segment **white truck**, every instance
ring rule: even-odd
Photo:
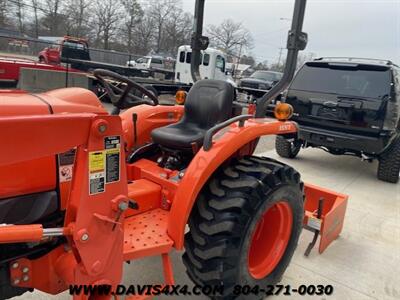
[[[172,73],[170,79],[174,78],[174,83],[179,84],[189,85],[193,84],[193,81],[191,73],[191,55],[192,53],[191,46],[187,45],[179,46],[176,60],[169,58],[164,58],[160,56],[148,56],[142,57],[136,60],[131,60],[126,63],[126,67],[144,70],[168,70]],[[223,51],[213,48],[208,48],[204,51],[201,51],[201,57],[200,74],[202,79],[215,79],[227,81],[236,86],[232,77],[226,69],[227,63],[226,55]]]
[[[161,56],[145,56],[139,58],[135,60],[131,60],[126,63],[126,66],[135,68],[148,70],[152,68],[156,69],[160,69],[173,70],[174,68],[175,60],[171,58],[165,58]]]
[[[236,86],[231,76],[227,74],[226,69],[226,61],[227,61],[225,53],[217,49],[213,48],[208,48],[201,52],[201,56],[200,73],[202,79],[215,79],[227,81],[231,83]],[[183,45],[178,48],[178,52],[175,69],[175,82],[185,84],[193,84],[193,80],[191,74],[191,58],[192,50],[189,45]]]

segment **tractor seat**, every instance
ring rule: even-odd
[[[230,118],[232,114],[232,105],[234,97],[234,87],[229,83],[224,81],[207,79],[196,82],[190,90],[187,97],[184,107],[184,114],[182,118],[179,122],[153,130],[151,134],[153,142],[170,149],[179,150],[192,150],[194,142],[199,149],[202,145],[206,131],[219,123],[220,123]]]

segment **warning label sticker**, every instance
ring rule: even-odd
[[[59,171],[59,183],[68,182],[72,180],[73,169],[73,165],[70,165],[66,166],[60,166]]]
[[[75,158],[76,149],[72,149],[64,153],[58,155],[59,163],[59,181],[60,183],[72,181],[73,171],[73,169]]]
[[[102,151],[98,151],[94,152],[90,152],[89,155],[89,171],[90,173],[94,173],[100,171],[104,171],[104,152]]]
[[[101,193],[105,191],[105,155],[104,151],[89,152],[89,179],[90,195]]]
[[[105,150],[106,172],[106,183],[110,183],[114,182],[119,181],[120,177],[120,155],[121,147],[120,136],[110,136],[105,138],[104,142]]]
[[[121,140],[120,136],[109,136],[104,138],[104,150],[91,152],[89,154],[89,179],[90,195],[101,193],[105,192],[105,185],[110,183],[115,182],[120,180],[120,162]]]

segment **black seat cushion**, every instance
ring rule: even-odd
[[[202,146],[203,141],[206,131],[217,124],[222,122],[230,118],[232,114],[232,106],[234,95],[234,89],[232,85],[224,81],[214,80],[202,80],[195,83],[189,92],[185,104],[184,115],[180,121],[174,124],[156,129],[152,131],[152,138],[154,142],[166,147],[176,149],[192,149],[192,144],[196,143],[198,147]]]

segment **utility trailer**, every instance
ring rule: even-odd
[[[56,43],[52,43],[39,52],[38,56],[39,62],[24,60],[13,58],[13,64],[2,67],[6,62],[0,61],[0,69],[4,69],[3,75],[10,79],[10,84],[16,87],[20,77],[20,72],[22,68],[36,69],[50,71],[64,71],[67,77],[69,72],[77,72],[86,73],[92,85],[87,88],[95,92],[98,87],[97,81],[93,75],[93,70],[98,69],[106,69],[130,78],[148,87],[155,95],[170,94],[175,94],[180,90],[189,91],[193,83],[190,73],[190,46],[183,46],[179,47],[176,71],[164,68],[138,68],[133,66],[101,62],[91,60],[90,50],[86,41],[87,40],[66,36]],[[210,48],[206,52],[201,68],[204,73],[204,78],[227,80],[234,84],[232,79],[225,73],[226,56],[222,51]],[[216,68],[217,62],[219,66]],[[59,87],[67,87],[67,85]],[[47,75],[42,75],[47,78]]]
[[[93,91],[97,91],[98,87],[98,83],[92,74],[94,69],[106,69],[130,78],[137,82],[142,84],[149,88],[155,95],[174,94],[180,90],[188,92],[193,84],[191,73],[191,58],[192,50],[190,45],[184,45],[179,47],[176,59],[175,70],[151,67],[149,68],[138,68],[133,66],[101,62],[91,60],[90,49],[86,40],[69,36],[66,36],[56,42],[45,42],[50,44],[38,53],[38,62],[32,60],[10,57],[6,58],[12,61],[12,63],[4,59],[0,59],[0,87],[16,87],[20,77],[21,69],[25,68],[49,71],[65,72],[66,76],[65,85],[60,85],[60,87],[68,87],[68,73],[86,73],[92,86],[86,87]],[[234,80],[226,71],[226,66],[227,58],[225,53],[217,49],[207,47],[207,49],[201,51],[200,64],[200,74],[202,78],[211,79],[224,80],[229,82],[236,87]],[[238,87],[237,91],[247,96],[244,102],[249,103],[253,103],[255,99],[261,98],[265,93],[265,91],[248,88]],[[50,86],[54,87],[58,83],[52,83]],[[52,76],[42,75],[48,80],[47,78]],[[18,39],[24,40],[24,38],[18,37]],[[155,79],[160,76],[163,79]]]
[[[99,68],[106,69],[128,77],[153,77],[157,73],[163,74],[168,79],[172,79],[174,75],[174,72],[170,70],[159,68],[142,69],[123,65],[114,64],[91,60],[89,45],[85,39],[77,38],[69,36],[64,36],[62,40],[59,40],[56,44],[52,44],[38,53],[38,58],[41,62],[54,65],[60,65],[61,63],[70,64],[72,68],[80,70],[80,71],[89,72]]]
[[[57,71],[66,72],[77,73],[82,71],[74,69],[68,69],[61,65],[51,65],[24,58],[19,58],[7,56],[0,56],[0,83],[1,87],[9,86],[10,87],[16,87],[19,80],[20,72],[22,68],[29,68],[41,70]]]

